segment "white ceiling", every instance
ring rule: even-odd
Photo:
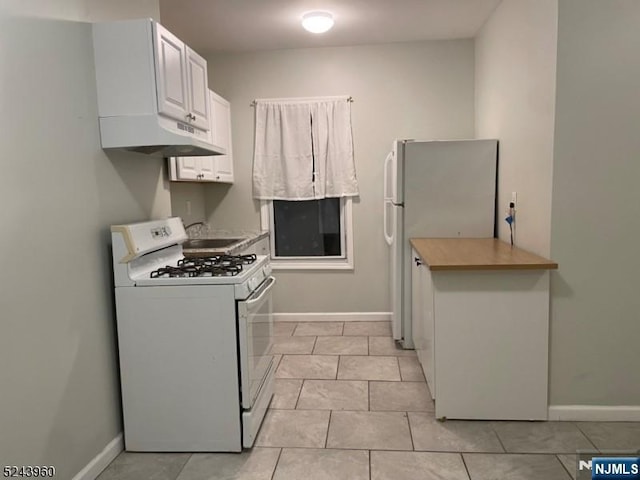
[[[473,37],[502,0],[160,0],[161,23],[197,51],[203,54],[215,52],[233,52],[329,46],[340,46]],[[327,33],[318,35],[305,32],[300,25],[302,14],[311,10],[328,10],[334,14],[335,26]]]

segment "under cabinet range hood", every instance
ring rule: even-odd
[[[199,156],[226,155],[226,148],[218,145],[212,135],[208,88],[207,62],[187,45],[160,24],[149,18],[98,23],[92,25],[101,143],[103,149],[119,149],[157,156]]]
[[[223,155],[227,153],[226,148],[211,143],[206,136],[199,138],[194,128],[188,125],[166,119],[157,115],[138,116],[99,117],[102,148],[124,150],[148,155],[165,157],[184,156],[200,156]],[[185,131],[185,135],[177,132],[181,130]]]

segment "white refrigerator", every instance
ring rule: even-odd
[[[406,348],[414,348],[411,328],[411,247],[408,239],[415,237],[437,237],[441,238],[468,237],[484,238],[495,236],[498,140],[421,141],[405,140],[395,140],[392,149],[386,158],[384,168],[384,237],[390,248],[390,280],[393,337]]]

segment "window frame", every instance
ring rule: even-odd
[[[269,231],[271,267],[275,270],[354,270],[353,251],[353,234],[352,197],[341,197],[340,202],[340,211],[342,232],[341,245],[343,256],[282,257],[275,257],[275,237],[273,201],[269,200],[260,200],[261,228]]]

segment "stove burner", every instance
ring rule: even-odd
[[[242,272],[243,265],[251,264],[257,260],[256,254],[246,255],[233,256],[227,255],[219,255],[208,257],[202,257],[184,258],[178,261],[177,266],[167,266],[151,272],[150,278],[173,277],[235,276]]]
[[[239,274],[242,270],[242,265],[226,265],[224,266],[205,266],[201,267],[200,272],[198,276],[207,276],[208,273],[211,276],[234,276]]]
[[[167,266],[151,272],[150,276],[151,278],[170,277],[191,277],[198,276],[198,271],[195,267],[187,266],[174,267],[170,266]]]
[[[248,255],[239,255],[235,256],[225,255],[218,256],[219,260],[224,263],[236,264],[237,265],[250,264],[256,261],[257,257],[255,254],[250,254]]]

